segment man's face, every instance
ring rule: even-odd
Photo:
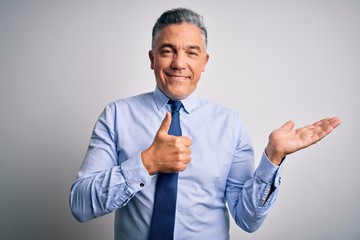
[[[151,67],[154,71],[157,85],[159,89],[165,93],[169,98],[180,100],[185,98],[195,91],[197,85],[200,79],[201,74],[205,69],[206,64],[208,60],[208,55],[206,51],[205,41],[202,37],[200,29],[195,25],[187,23],[183,23],[179,24],[174,24],[164,27],[155,40],[154,49],[149,52]]]

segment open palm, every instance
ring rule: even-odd
[[[272,161],[276,164],[280,164],[281,160],[287,155],[295,152],[316,143],[327,135],[341,123],[340,119],[337,116],[332,118],[326,118],[309,125],[297,129],[293,129],[295,125],[294,121],[289,121],[279,128],[275,130],[270,134],[269,139],[269,143],[266,149],[266,152],[271,161]]]

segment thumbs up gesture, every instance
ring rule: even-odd
[[[168,134],[171,122],[171,115],[168,111],[157,133],[151,146],[147,149],[141,153],[142,160],[144,165],[147,170],[151,175],[159,172],[167,173],[184,171],[191,160],[191,149],[190,147],[192,143],[191,139],[187,137],[183,136],[173,136]]]

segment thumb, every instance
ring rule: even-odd
[[[170,127],[172,118],[170,112],[166,112],[166,115],[159,128],[158,133],[165,133],[167,134]]]
[[[281,128],[289,129],[293,129],[295,125],[295,122],[291,120],[290,120],[286,122]]]

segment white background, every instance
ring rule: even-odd
[[[359,140],[360,126],[360,0],[269,1],[139,1],[110,1],[0,0],[0,226],[0,239],[94,239],[111,240],[113,236],[113,214],[85,223],[78,223],[72,216],[68,206],[69,190],[85,154],[93,125],[105,105],[110,101],[153,90],[155,85],[147,54],[150,47],[152,25],[164,10],[180,6],[190,7],[204,16],[209,33],[209,47],[210,61],[199,85],[199,95],[233,109],[241,114],[251,135],[258,159],[267,143],[268,134],[291,118],[299,127],[325,117],[338,115],[342,118],[342,125],[319,144],[288,157],[283,169],[281,191],[276,205],[261,228],[250,235],[231,224],[231,239],[360,239],[360,185]]]

